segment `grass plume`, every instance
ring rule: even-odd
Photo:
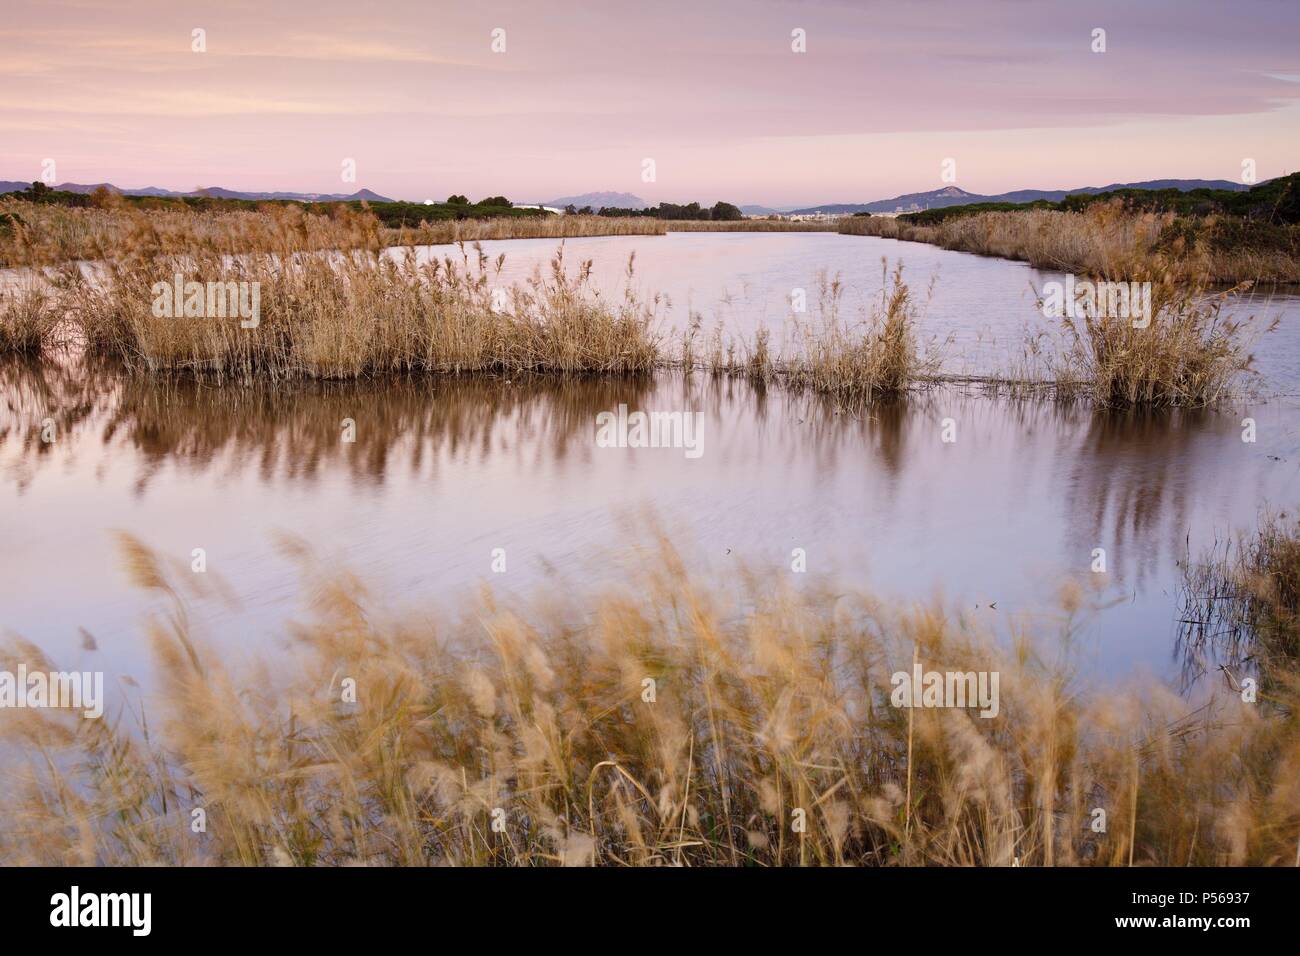
[[[863,594],[789,590],[759,572],[743,576],[741,593],[700,578],[663,539],[642,551],[634,588],[581,597],[571,590],[507,605],[486,591],[468,616],[393,613],[356,577],[322,563],[302,541],[284,545],[303,565],[310,616],[291,628],[296,652],[274,666],[229,667],[192,624],[180,580],[192,578],[128,539],[131,564],[163,606],[149,626],[160,687],[148,735],[51,711],[3,712],[7,787],[0,825],[0,860],[6,864],[581,865],[1290,865],[1300,836],[1300,684],[1294,670],[1284,672],[1261,707],[1220,692],[1198,710],[1164,690],[1085,692],[1055,649],[1073,628],[1080,598],[1064,592],[1060,633],[1023,633],[1008,647],[939,606],[897,608]],[[914,656],[928,668],[1001,672],[1001,714],[991,721],[958,709],[900,709],[889,705],[890,673],[909,669]],[[208,832],[196,836],[188,826],[195,805],[207,809]],[[1095,806],[1108,810],[1106,833],[1088,828]],[[343,678],[356,682],[356,702],[343,699]],[[39,652],[23,644],[11,650],[31,662]]]

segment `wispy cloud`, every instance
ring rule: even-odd
[[[864,196],[929,186],[938,157],[955,156],[964,170],[989,171],[984,190],[1062,182],[1090,162],[1094,181],[1136,178],[1138,166],[1174,175],[1229,175],[1245,155],[1278,172],[1300,152],[1294,117],[1300,94],[1300,7],[1263,0],[1246,0],[1231,7],[1205,0],[1096,0],[1087,4],[939,0],[923,4],[762,3],[611,0],[598,6],[514,2],[432,10],[416,0],[394,0],[359,17],[353,0],[232,3],[184,10],[161,0],[127,0],[112,7],[54,0],[8,13],[0,38],[0,127],[7,131],[6,153],[21,165],[64,150],[65,164],[108,163],[86,175],[112,179],[124,140],[151,144],[158,170],[204,159],[203,178],[238,185],[337,186],[320,178],[344,156],[364,155],[360,176],[375,189],[419,197],[431,191],[510,192],[533,198],[607,185],[664,198],[692,198],[740,187],[772,201]],[[639,183],[640,159],[658,158],[659,183]],[[807,32],[807,53],[793,53],[789,36],[796,27]],[[191,30],[206,30],[206,53],[191,52]],[[1092,53],[1092,30],[1106,29],[1107,52]],[[505,53],[492,52],[492,30],[504,29]]]

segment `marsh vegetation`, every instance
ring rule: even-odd
[[[484,593],[466,615],[401,614],[378,603],[360,579],[321,560],[299,539],[281,545],[302,567],[308,615],[293,627],[293,665],[235,667],[213,651],[187,614],[189,574],[125,535],[122,555],[135,582],[160,602],[148,628],[163,689],[148,711],[116,724],[36,711],[12,711],[1,726],[8,745],[0,857],[6,864],[747,865],[1292,865],[1300,851],[1300,682],[1294,669],[1279,672],[1259,706],[1225,689],[1197,708],[1162,690],[1086,692],[1075,684],[1064,648],[1088,600],[1078,588],[1062,591],[1060,628],[1021,633],[1010,647],[941,606],[895,607],[860,593],[791,591],[755,569],[745,576],[740,614],[725,589],[693,577],[668,541],[650,539],[634,572],[638,588],[514,603]],[[916,661],[949,669],[1000,672],[1002,703],[997,721],[960,709],[897,708],[890,703],[891,675]],[[206,809],[206,833],[190,831],[193,807]],[[12,648],[29,662],[42,660],[35,647]],[[341,694],[343,677],[355,682],[355,702]]]

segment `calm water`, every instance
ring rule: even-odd
[[[195,616],[232,656],[263,651],[283,640],[283,622],[300,611],[297,569],[275,547],[278,530],[301,535],[400,602],[456,608],[480,580],[506,592],[622,583],[619,559],[644,541],[645,512],[653,512],[700,571],[727,575],[743,566],[788,569],[792,548],[806,549],[809,569],[795,584],[835,582],[909,600],[942,596],[950,606],[1000,629],[1019,618],[1054,627],[1059,587],[1070,578],[1095,586],[1108,607],[1088,619],[1080,649],[1085,670],[1106,680],[1178,676],[1174,623],[1181,558],[1252,524],[1261,505],[1290,508],[1300,492],[1300,352],[1295,299],[1266,303],[1284,324],[1258,351],[1270,398],[1212,412],[1113,415],[1046,403],[1015,403],[944,389],[853,417],[810,397],[701,376],[662,375],[651,381],[426,380],[225,390],[127,379],[111,367],[72,360],[55,364],[0,363],[0,628],[42,645],[62,667],[91,666],[148,684],[149,668],[141,622],[152,601],[126,586],[110,532],[128,530],[188,567],[192,548],[205,548],[211,581],[221,580],[240,601],[199,601]],[[960,339],[959,354],[976,368],[996,353],[980,350],[1036,320],[1030,285],[1044,278],[1023,265],[888,241],[826,235],[673,234],[654,238],[569,240],[568,260],[591,258],[603,287],[616,294],[628,251],[637,249],[637,282],[673,297],[666,322],[682,322],[689,309],[725,319],[730,328],[780,327],[786,295],[823,267],[842,272],[852,298],[880,294],[879,256],[903,257],[912,276],[938,276],[925,320],[927,333]],[[702,412],[702,455],[692,461],[679,449],[606,449],[594,443],[596,415],[624,403],[631,409]],[[509,253],[508,276],[520,276],[555,251],[554,241],[487,243]],[[1089,575],[1093,548],[1106,548],[1110,574]],[[50,416],[59,424],[55,443],[40,442],[40,422]],[[1258,442],[1241,442],[1241,419],[1256,418]],[[491,573],[492,549],[506,549],[508,573]],[[344,418],[356,420],[356,442],[340,441]],[[100,651],[82,651],[80,627],[94,634]],[[955,422],[957,441],[942,442],[943,419]]]
[[[953,252],[920,243],[823,233],[671,233],[658,237],[606,237],[564,240],[564,259],[570,271],[590,259],[596,285],[608,296],[621,297],[628,284],[625,272],[630,255],[636,253],[632,286],[645,300],[659,293],[668,301],[662,310],[665,328],[684,330],[698,313],[706,333],[719,322],[731,333],[742,338],[765,326],[779,343],[790,330],[792,289],[805,290],[809,319],[814,316],[819,275],[841,279],[844,286],[841,315],[850,320],[878,301],[889,280],[882,272],[882,259],[890,271],[901,262],[905,279],[921,304],[922,345],[937,344],[947,370],[954,373],[996,373],[1020,354],[1026,330],[1056,334],[1056,323],[1043,318],[1034,293],[1047,281],[1063,279],[1063,274],[1034,269],[1023,263]],[[1228,311],[1262,329],[1272,319],[1282,319],[1277,331],[1258,338],[1255,357],[1266,384],[1300,393],[1300,297],[1262,292],[1238,298]],[[506,255],[499,285],[525,280],[536,267],[545,270],[560,245],[556,240],[492,240],[481,245],[490,260]],[[455,246],[432,246],[419,250],[420,258],[462,257]]]

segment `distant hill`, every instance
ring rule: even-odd
[[[794,210],[797,214],[825,213],[834,214],[905,212],[915,212],[958,205],[998,202],[1019,203],[1043,200],[1058,202],[1069,195],[1086,194],[1091,195],[1125,189],[1159,190],[1164,189],[1176,189],[1184,192],[1200,188],[1245,191],[1249,189],[1248,185],[1222,180],[1184,180],[1168,179],[1095,187],[1087,187],[1065,190],[1020,190],[994,195],[975,194],[953,186],[920,193],[907,194],[890,199],[860,204],[828,204]]]
[[[793,207],[782,207],[778,208],[754,204],[744,204],[739,207],[742,213],[749,216],[762,216],[779,215],[788,213]]]
[[[259,201],[264,200],[283,200],[303,202],[324,202],[366,200],[372,202],[395,202],[366,188],[351,194],[334,194],[279,192],[247,192],[231,190],[220,187],[209,187],[187,192],[180,192],[154,187],[123,189],[110,183],[82,184],[69,182],[54,186],[54,190],[83,194],[89,194],[101,187],[129,196],[144,196],[174,198],[189,196],[202,196]],[[31,186],[31,182],[0,181],[0,193],[23,191]]]
[[[594,192],[554,199],[538,204],[562,209],[569,205],[581,208],[588,206],[595,210],[606,208],[647,208],[650,204],[641,198],[629,193],[607,192]]]
[[[205,187],[187,195],[201,195],[217,198],[256,200],[282,200],[308,202],[326,202],[366,200],[372,202],[395,202],[396,200],[382,196],[368,189],[363,189],[351,194],[334,194],[279,192],[246,192],[230,190],[220,187]]]

